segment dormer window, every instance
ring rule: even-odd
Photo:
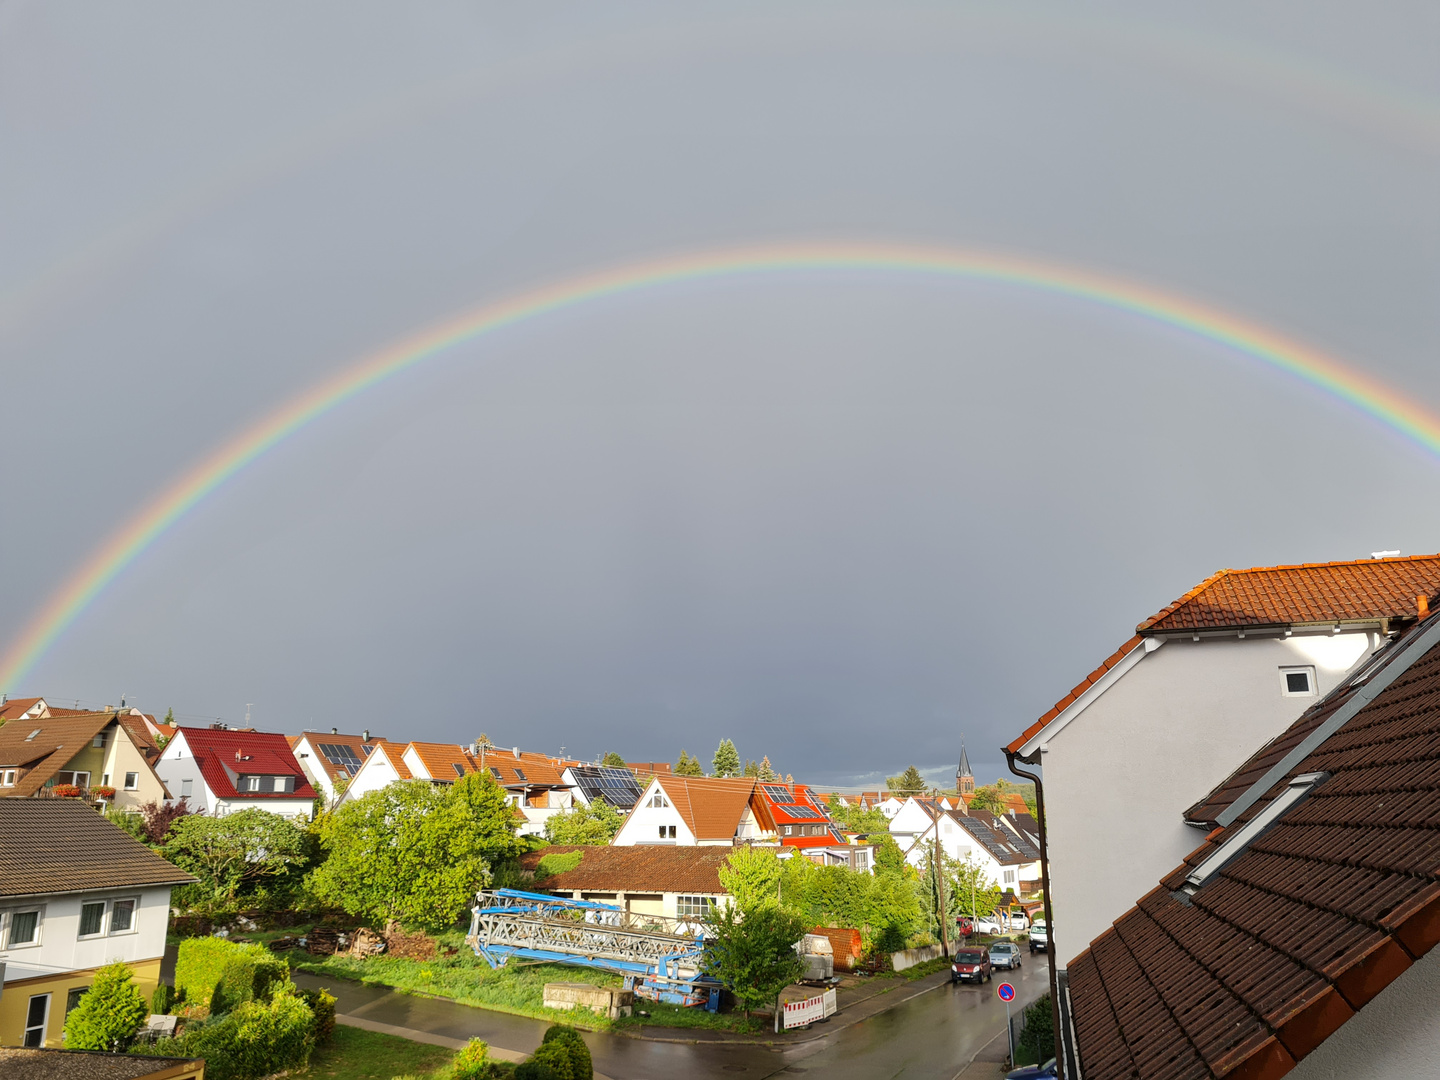
[[[460,762],[455,762],[451,764],[457,776],[462,778],[465,774],[464,766]]]
[[[1314,668],[1309,666],[1302,667],[1285,667],[1280,669],[1282,684],[1282,692],[1284,696],[1291,696],[1312,697],[1316,695],[1316,686]]]

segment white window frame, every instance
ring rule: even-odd
[[[662,791],[657,790],[652,796],[647,805],[653,808],[668,808],[669,804]]]
[[[106,900],[87,899],[82,901],[80,911],[80,921],[77,927],[77,940],[89,940],[106,936],[108,924],[109,904]],[[83,927],[86,909],[98,907],[100,911],[97,929],[89,933],[83,932]]]
[[[95,735],[91,743],[92,748],[104,748],[106,744],[106,733],[103,729]]]
[[[17,769],[6,769],[0,776],[0,786],[8,787],[12,787],[16,785]]]
[[[1282,696],[1291,697],[1318,697],[1318,688],[1314,666],[1308,665],[1283,666],[1279,670]],[[1302,674],[1307,678],[1308,689],[1301,691],[1290,690],[1288,676],[1293,674]]]
[[[138,933],[138,915],[140,908],[140,897],[136,895],[114,897],[108,902],[106,920],[107,936],[123,936]],[[114,909],[117,904],[127,903],[131,903],[129,927],[121,929],[114,929]]]
[[[192,797],[193,791],[193,779],[189,778],[181,779],[181,788],[180,799],[186,799]]]
[[[27,905],[0,911],[0,947],[7,951],[19,949],[39,947],[42,943],[45,911],[45,905]],[[34,940],[26,942],[12,942],[14,921],[17,916],[34,912],[36,916]]]
[[[1012,869],[1003,871],[1003,883],[1013,885],[1016,881],[1016,871]]]
[[[139,784],[139,775],[138,771],[127,771],[125,774],[125,781],[123,786],[123,790],[130,791],[138,790]]]
[[[714,896],[698,895],[676,895],[676,919],[686,921],[700,921],[705,919],[716,909],[717,901]]]
[[[22,1046],[29,1047],[44,1048],[48,1026],[49,1016],[53,1002],[53,995],[49,991],[43,994],[30,995],[25,1006],[24,1026],[22,1028]],[[32,1003],[38,999],[43,999],[45,1003],[41,1023],[37,1026],[29,1025],[29,1016]],[[39,1030],[39,1041],[33,1043],[29,1040],[31,1032]]]

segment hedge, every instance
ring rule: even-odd
[[[289,982],[289,968],[285,961],[260,945],[235,943],[214,937],[186,939],[180,943],[175,974],[175,988],[189,1005],[204,1005],[216,1014],[228,1011],[241,1003],[253,1000],[266,1001],[276,989]]]
[[[315,1015],[305,1001],[290,992],[275,993],[270,1002],[250,1001],[240,1004],[225,1016],[209,1022],[189,1025],[180,1037],[160,1040],[152,1046],[140,1046],[136,1051],[159,1056],[206,1059],[206,1080],[255,1080],[283,1070],[301,1068],[308,1064],[315,1042]]]
[[[570,1080],[593,1080],[593,1066],[591,1053],[578,1030],[568,1025],[556,1024],[547,1029],[542,1040],[542,1045],[554,1042],[559,1042],[564,1044],[568,1053],[570,1070]]]

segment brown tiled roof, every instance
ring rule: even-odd
[[[8,720],[21,716],[42,699],[37,697],[35,698],[11,699],[0,705],[0,724]]]
[[[159,759],[161,752],[143,717],[131,714],[122,714],[117,716],[117,721],[125,730],[147,761],[152,764]]]
[[[487,750],[482,757],[477,755],[473,760],[478,767],[482,764],[486,771],[497,770],[501,773],[496,781],[503,786],[564,786],[561,770],[553,764],[554,759],[550,759],[543,755],[522,751],[518,760],[510,750]]]
[[[1440,940],[1440,649],[1439,644],[1424,654],[1289,772],[1330,775],[1193,894],[1181,892],[1188,874],[1287,786],[1282,780],[1226,830],[1219,830],[1069,965],[1070,1001],[1085,1080],[1143,1077],[1278,1077],[1320,1044]],[[1209,805],[1228,804],[1237,793],[1358,691],[1347,687],[1316,705],[1219,788]],[[1392,644],[1386,663],[1406,655]]]
[[[27,766],[28,770],[13,789],[6,789],[6,795],[22,797],[34,794],[69,761],[88,746],[96,734],[108,726],[114,716],[109,713],[87,713],[77,716],[39,718],[0,727],[0,766]],[[38,734],[31,740],[30,734],[38,730]]]
[[[202,1059],[182,1059],[93,1051],[13,1047],[0,1047],[0,1074],[7,1080],[161,1080],[191,1072],[204,1063]]]
[[[178,885],[194,882],[195,878],[158,856],[81,801],[68,799],[0,799],[0,868],[0,897],[72,892],[158,884]]]
[[[1418,595],[1434,598],[1440,587],[1440,554],[1220,571],[1136,627],[1138,633],[1326,623],[1416,617]]]
[[[352,775],[343,763],[331,761],[320,748],[321,744],[350,747],[361,760],[362,766],[364,760],[368,755],[363,751],[366,746],[377,746],[388,741],[375,736],[367,740],[362,736],[308,730],[297,736],[287,736],[287,741],[293,752],[302,739],[308,739],[320,769],[328,778],[348,778]]]
[[[697,840],[733,840],[743,813],[755,792],[756,780],[749,778],[707,778],[672,775],[658,775],[654,778]]]
[[[717,875],[733,849],[728,847],[683,847],[657,845],[621,846],[554,846],[520,856],[522,869],[534,870],[544,855],[581,852],[584,858],[576,869],[546,878],[535,887],[550,891],[569,891],[704,894],[719,894],[727,892]]]

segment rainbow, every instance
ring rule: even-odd
[[[291,399],[194,465],[114,534],[38,609],[0,658],[0,687],[13,693],[46,651],[128,565],[211,493],[298,430],[368,390],[441,353],[500,330],[568,308],[677,283],[732,277],[762,277],[801,272],[877,272],[968,280],[1010,286],[1087,302],[1191,333],[1286,373],[1356,408],[1440,457],[1440,419],[1389,387],[1312,348],[1256,324],[1185,297],[1133,281],[1032,258],[960,249],[861,243],[815,243],[707,251],[632,263],[564,280],[480,306],[395,343]]]

